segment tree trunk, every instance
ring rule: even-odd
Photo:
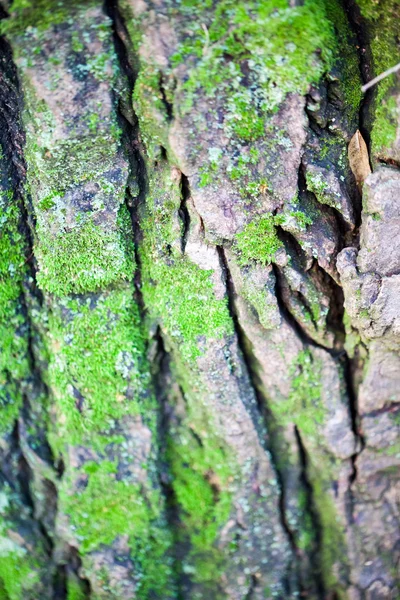
[[[391,599],[399,598],[400,252],[400,78],[392,74],[362,95],[361,84],[399,62],[399,0],[218,0],[106,0],[105,5],[93,0],[15,0],[11,6],[3,0],[0,51],[0,205],[0,397],[2,410],[0,456],[0,600],[140,600]]]

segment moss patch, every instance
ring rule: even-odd
[[[248,224],[243,231],[237,234],[235,247],[238,253],[238,263],[243,266],[247,264],[251,261],[265,265],[270,264],[273,260],[276,252],[283,247],[283,244],[277,235],[275,224],[275,217],[272,215],[267,215]]]
[[[20,539],[18,531],[18,525],[25,525],[21,520],[24,510],[19,504],[16,496],[6,483],[0,494],[0,598],[7,600],[22,600],[28,597],[32,598],[42,594],[41,583],[41,577],[44,573],[44,550],[34,544],[30,545],[30,551],[16,540]]]
[[[237,233],[234,248],[238,256],[238,264],[244,266],[252,262],[267,265],[274,261],[276,252],[283,247],[283,243],[278,236],[276,226],[286,227],[291,224],[304,231],[308,225],[312,223],[312,218],[300,211],[293,210],[275,215],[268,214],[258,218],[246,225],[242,232]]]
[[[4,187],[0,192],[0,349],[0,406],[2,416],[0,426],[1,433],[7,431],[13,426],[22,402],[21,380],[29,374],[28,349],[28,335],[26,319],[21,301],[23,291],[22,284],[26,274],[26,243],[21,230],[21,207],[11,191]]]
[[[371,2],[367,0],[357,0],[362,15],[367,21],[374,75],[378,75],[398,62],[398,57],[400,48],[398,38],[398,22],[400,18],[400,0],[381,0],[377,2]],[[390,93],[396,82],[396,75],[391,75],[380,82],[376,87],[376,93],[374,101],[374,120],[371,134],[372,150],[375,156],[384,155],[385,149],[389,149],[395,140],[398,123],[398,111],[395,99]]]
[[[340,587],[337,580],[346,581],[349,575],[349,566],[347,560],[348,552],[346,548],[345,533],[345,527],[338,517],[336,506],[331,496],[332,481],[327,477],[328,473],[332,474],[336,472],[334,461],[318,451],[315,456],[310,456],[310,467],[308,471],[308,476],[313,489],[313,499],[321,524],[321,539],[319,561],[321,567],[323,580],[327,589],[335,590],[340,598],[346,599],[345,590]],[[321,467],[325,463],[325,473]]]
[[[82,226],[78,226],[71,231],[61,231],[53,237],[39,227],[38,234],[42,239],[36,250],[36,256],[41,267],[36,279],[41,288],[60,296],[70,293],[78,293],[94,291],[118,281],[132,279],[134,272],[134,252],[132,239],[130,235],[130,219],[125,207],[121,207],[120,216],[118,221],[119,229],[115,231],[107,231],[101,226],[96,225],[92,220],[88,219]]]
[[[227,93],[226,85],[231,89],[233,82],[242,80],[241,61],[249,61],[250,77],[256,77],[259,87],[257,95],[253,95],[249,88],[237,86],[229,92],[229,129],[232,134],[246,141],[253,141],[264,134],[263,112],[274,110],[289,91],[305,94],[311,81],[317,81],[332,59],[333,31],[322,4],[313,0],[306,0],[303,6],[290,9],[286,0],[274,1],[269,0],[264,3],[223,1],[213,10],[210,1],[196,6],[189,0],[181,3],[181,11],[188,19],[191,33],[180,46],[171,61],[177,65],[185,61],[196,59],[195,66],[184,86],[186,94],[185,110],[190,110],[195,100],[196,89],[202,88],[207,95],[213,95],[217,87],[220,93]],[[224,55],[232,56],[232,60],[228,65],[223,59]]]
[[[318,433],[318,428],[324,422],[325,412],[321,402],[321,364],[314,358],[309,350],[302,350],[290,367],[289,372],[291,376],[291,388],[288,397],[277,402],[270,406],[279,423],[286,425],[290,423],[295,423],[301,432],[307,437],[316,437]]]
[[[155,597],[172,598],[171,583],[172,570],[165,562],[165,555],[170,545],[170,534],[165,524],[160,523],[163,502],[155,490],[144,492],[141,485],[135,485],[117,478],[118,468],[117,464],[105,459],[101,463],[87,462],[82,470],[87,474],[87,486],[80,492],[70,495],[64,486],[61,498],[64,510],[70,517],[71,523],[80,541],[80,549],[83,556],[103,546],[111,546],[118,536],[128,536],[128,542],[137,580],[136,597],[141,600]]]
[[[191,576],[193,581],[214,586],[219,579],[224,566],[224,561],[221,551],[214,545],[220,529],[228,520],[231,509],[232,499],[231,489],[233,478],[229,457],[221,446],[215,434],[203,435],[201,447],[188,425],[181,427],[178,434],[169,443],[167,454],[172,476],[172,485],[179,508],[183,527],[181,533],[182,541],[190,540],[190,551],[183,564],[183,572]],[[196,428],[200,425],[197,421]]]
[[[132,300],[132,289],[128,286],[98,297],[89,296],[78,299],[65,299],[53,304],[53,310],[49,317],[49,354],[51,358],[49,369],[49,381],[56,394],[57,405],[60,415],[58,438],[61,442],[80,443],[88,435],[104,432],[113,427],[115,420],[126,414],[139,414],[138,398],[149,384],[144,363],[145,342],[139,321],[138,309]]]
[[[43,32],[53,25],[57,25],[68,19],[71,15],[71,11],[79,9],[83,4],[87,6],[96,6],[95,0],[58,0],[54,1],[50,0],[14,0],[12,4],[11,18],[1,22],[1,32],[6,35],[15,34],[24,34],[28,26]]]
[[[23,115],[27,132],[26,158],[28,169],[27,179],[36,219],[35,253],[39,265],[38,284],[42,289],[61,296],[71,293],[90,292],[133,276],[133,255],[129,219],[123,206],[129,168],[120,148],[120,130],[118,126],[113,91],[118,84],[119,72],[112,40],[111,21],[99,11],[90,10],[91,2],[80,4],[75,2],[55,3],[53,10],[47,9],[51,23],[63,23],[62,36],[60,27],[49,33],[46,23],[36,22],[36,15],[45,7],[42,0],[39,5],[23,0],[13,3],[14,12],[7,25],[12,28],[14,23],[16,34],[12,41],[22,79],[25,102]],[[21,33],[18,29],[19,18],[26,17],[26,29]],[[68,88],[59,84],[60,76],[70,83]]]

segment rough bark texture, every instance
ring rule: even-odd
[[[335,600],[381,600],[399,598],[400,250],[400,77],[393,75],[362,96],[361,84],[399,61],[399,0],[286,0],[195,2],[188,0],[67,0],[15,0],[1,5],[0,76],[0,398],[2,411],[0,453],[0,600],[98,600],[102,599],[251,600],[301,598]],[[348,144],[358,129],[366,140],[372,172],[361,182],[359,172],[368,172],[367,156],[359,169],[348,161]]]

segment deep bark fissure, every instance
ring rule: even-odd
[[[353,495],[351,491],[351,487],[357,476],[357,459],[365,444],[364,439],[359,428],[359,419],[356,393],[353,379],[352,362],[344,347],[344,336],[337,337],[338,332],[344,333],[343,321],[344,307],[344,299],[335,281],[332,290],[332,300],[329,315],[328,325],[335,335],[335,349],[328,348],[312,339],[293,315],[284,300],[284,295],[281,288],[284,275],[277,266],[273,265],[276,281],[276,295],[281,313],[306,345],[320,348],[331,355],[335,360],[341,363],[339,368],[343,374],[346,394],[348,402],[352,430],[356,443],[355,453],[350,457],[352,467],[348,490],[351,518],[353,518]],[[311,518],[315,535],[315,547],[312,553],[312,561],[319,566],[315,572],[315,577],[319,594],[321,598],[327,597],[319,559],[323,543],[322,532],[322,524],[315,504],[313,487],[309,477],[309,465],[306,450],[301,437],[300,431],[296,425],[295,432],[301,460],[303,484],[307,495],[309,507],[308,512]],[[345,246],[359,245],[359,229],[361,222],[361,203],[357,189],[348,189],[353,207],[355,219],[355,229],[351,231],[343,216],[338,210],[321,205],[324,210],[328,210],[334,215],[342,246],[339,251]],[[350,0],[343,3],[346,8],[350,25],[356,35],[359,42],[359,55],[360,71],[364,81],[371,78],[370,66],[364,52],[367,42],[365,32],[358,22],[360,12],[354,1]],[[367,117],[373,97],[373,93],[371,89],[363,98],[359,111],[359,129],[369,145],[370,139],[369,131],[366,125]],[[302,193],[311,193],[307,189],[304,165],[301,161],[299,168],[298,188],[300,197]],[[306,111],[309,119],[309,125],[318,136],[322,126],[315,120],[312,111]],[[327,102],[329,103],[329,96],[327,92]],[[331,310],[335,303],[335,311]],[[330,129],[324,128],[328,133]]]
[[[149,349],[152,343],[157,348],[151,363],[151,384],[160,410],[157,422],[157,478],[165,504],[165,516],[167,525],[172,537],[172,551],[173,560],[172,571],[177,593],[177,600],[183,600],[183,581],[184,575],[178,564],[184,558],[179,553],[179,542],[177,536],[177,527],[179,516],[175,494],[171,482],[169,467],[165,459],[169,426],[168,403],[168,379],[173,377],[170,367],[170,357],[165,347],[161,330],[159,326],[149,341]],[[139,307],[143,323],[146,311],[141,290],[142,282],[140,248],[142,237],[140,226],[140,211],[145,202],[148,189],[148,180],[145,161],[143,157],[144,150],[140,146],[138,120],[131,103],[128,108],[133,118],[133,123],[129,120],[119,103],[118,117],[123,131],[123,142],[128,156],[131,177],[136,177],[139,193],[134,199],[127,187],[126,203],[131,218],[135,257],[135,299]],[[132,57],[128,51],[129,37],[123,18],[119,11],[118,2],[114,0],[105,0],[105,9],[112,21],[115,49],[120,67],[128,85],[129,103],[131,99],[138,71],[132,63]],[[178,211],[183,223],[182,230],[181,246],[184,253],[189,227],[190,219],[186,204],[190,193],[188,179],[182,173],[181,178],[181,205]],[[167,153],[161,148],[162,155]]]
[[[286,503],[285,494],[286,494],[283,474],[279,468],[277,454],[279,451],[277,444],[274,438],[273,428],[268,427],[273,417],[268,408],[268,399],[264,397],[262,386],[254,366],[255,358],[250,351],[251,343],[240,325],[235,305],[235,290],[229,267],[224,250],[221,246],[217,246],[220,261],[225,277],[225,281],[229,312],[233,323],[240,351],[242,355],[249,379],[257,404],[257,409],[250,415],[258,435],[261,446],[271,455],[273,467],[275,471],[279,487],[279,506],[280,520],[282,527],[285,532],[295,557],[298,557],[298,549],[295,540],[295,536],[287,520],[285,508]],[[300,565],[296,564],[296,574],[299,575]],[[260,420],[263,425],[260,431]]]
[[[355,0],[343,0],[343,4],[347,15],[349,26],[354,33],[358,42],[357,47],[359,62],[360,72],[363,83],[370,81],[375,74],[373,72],[372,61],[370,53],[370,43],[366,25],[361,13],[360,9]],[[370,150],[371,108],[376,94],[377,88],[372,87],[365,92],[359,109],[359,129]]]
[[[354,499],[352,489],[353,485],[357,479],[357,461],[359,456],[365,447],[365,439],[360,429],[360,418],[358,408],[358,399],[354,384],[352,373],[352,361],[346,353],[345,367],[344,371],[349,403],[353,433],[356,441],[356,448],[354,453],[351,458],[352,466],[352,472],[349,478],[349,491],[350,513],[351,519],[353,519],[353,509]],[[344,7],[346,11],[349,24],[358,41],[358,51],[359,65],[361,77],[364,83],[370,80],[374,76],[372,65],[370,45],[366,26],[359,7],[355,0],[343,0]],[[371,126],[371,110],[376,94],[376,88],[370,88],[363,96],[359,110],[359,129],[366,142],[369,151],[372,143],[370,134]],[[360,242],[357,238],[357,249],[360,250]],[[361,225],[361,210],[360,208],[359,221]]]
[[[187,206],[187,201],[190,197],[190,190],[189,181],[186,175],[185,176],[182,172],[181,177],[181,201],[178,213],[182,223],[181,248],[182,254],[184,254],[188,236],[190,229],[190,215]]]
[[[173,107],[172,103],[169,102],[167,98],[167,93],[164,84],[164,77],[161,71],[159,74],[159,88],[162,102],[165,108],[165,110],[167,117],[167,119],[170,123],[173,119]]]
[[[250,587],[248,592],[244,600],[253,600],[256,590],[258,583],[257,578],[255,575],[251,575],[250,583]]]
[[[31,304],[36,303],[40,308],[44,307],[42,295],[36,284],[37,267],[34,259],[33,248],[32,223],[34,219],[25,187],[26,179],[26,165],[24,157],[25,136],[21,123],[21,118],[23,98],[10,46],[4,38],[0,38],[0,53],[2,57],[2,68],[8,69],[0,74],[0,124],[0,132],[2,151],[13,192],[13,201],[18,207],[20,218],[19,228],[24,240],[25,263],[27,271],[23,281],[20,301],[26,329],[27,349],[27,357],[29,368],[29,376],[27,380],[19,383],[22,389],[23,404],[19,420],[15,422],[12,437],[13,454],[17,456],[17,472],[15,476],[24,504],[28,507],[32,521],[36,522],[50,565],[55,569],[53,588],[55,600],[64,600],[67,595],[57,591],[57,569],[54,559],[54,521],[50,527],[41,519],[35,517],[36,509],[36,499],[32,490],[34,474],[28,458],[25,454],[20,437],[20,429],[23,421],[32,424],[35,452],[41,460],[57,472],[52,451],[47,439],[44,424],[38,425],[33,405],[37,402],[49,397],[49,391],[44,379],[42,371],[36,359],[35,339],[40,336],[31,318]],[[52,498],[54,515],[57,509],[57,490],[52,482],[44,480],[43,484]],[[6,18],[6,14],[2,9],[0,18]]]
[[[153,343],[157,348],[152,362],[153,368],[153,379],[156,395],[160,409],[160,414],[158,422],[158,440],[160,449],[159,456],[159,466],[158,471],[160,484],[165,501],[166,509],[166,521],[172,536],[172,550],[173,562],[172,569],[177,591],[177,600],[183,600],[183,593],[185,576],[180,567],[180,563],[184,557],[185,549],[178,538],[178,528],[180,520],[177,498],[171,482],[172,478],[169,465],[166,457],[171,416],[173,411],[169,397],[173,376],[171,368],[171,358],[169,353],[166,349],[161,329],[159,327],[153,337]],[[183,398],[184,393],[176,381]]]
[[[317,591],[320,600],[326,599],[326,591],[322,573],[322,566],[320,558],[321,554],[321,549],[323,544],[322,533],[322,525],[315,505],[314,494],[314,490],[308,475],[309,468],[306,450],[302,440],[299,428],[295,424],[294,429],[300,459],[301,469],[301,479],[307,500],[307,513],[311,519],[313,527],[313,533],[315,537],[315,544],[310,553],[311,563],[317,567],[313,569]]]

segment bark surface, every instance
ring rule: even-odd
[[[286,0],[195,2],[188,0],[70,0],[0,1],[0,406],[0,600],[255,600],[305,598],[316,600],[392,600],[400,596],[399,447],[400,399],[400,76],[394,73],[362,96],[360,85],[399,62],[399,0]]]

